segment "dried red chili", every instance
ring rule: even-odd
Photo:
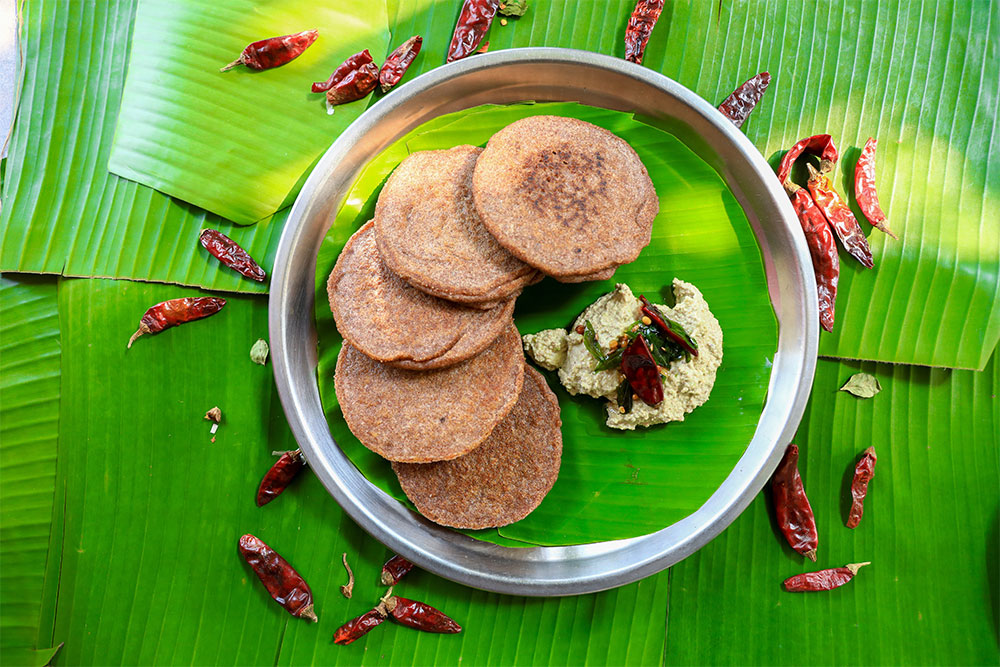
[[[312,92],[325,92],[328,109],[329,113],[333,113],[333,106],[361,99],[373,91],[378,84],[379,68],[374,63],[370,53],[367,49],[351,56],[334,71],[326,82],[314,82],[311,88]]]
[[[220,311],[226,304],[225,299],[213,297],[197,297],[193,298],[182,298],[165,301],[151,307],[143,314],[138,329],[129,340],[127,345],[128,349],[139,336],[146,334],[156,334],[164,330],[175,326],[210,316]]]
[[[379,73],[379,83],[383,93],[388,92],[395,84],[399,82],[420,51],[422,44],[422,36],[414,35],[397,48],[388,56]]]
[[[314,82],[311,87],[311,92],[315,93],[326,92],[336,84],[341,81],[351,72],[367,64],[373,63],[373,59],[368,49],[364,50],[349,57],[342,64],[336,68],[327,81],[323,82]]]
[[[664,9],[664,0],[637,0],[636,5],[628,21],[625,37],[625,60],[641,65],[646,47],[656,23]]]
[[[785,580],[784,585],[788,592],[810,592],[825,591],[840,587],[852,580],[860,568],[871,563],[869,562],[850,564],[843,567],[824,570],[796,575]]]
[[[307,619],[313,622],[319,620],[314,612],[311,590],[304,580],[291,566],[288,562],[254,535],[247,534],[240,537],[239,550],[242,556],[260,579],[272,597],[293,616]]]
[[[284,452],[264,476],[260,484],[255,501],[259,507],[266,505],[283,492],[304,466],[305,462],[300,449]]]
[[[425,603],[396,596],[389,594],[384,601],[385,606],[394,620],[409,627],[427,632],[440,633],[457,633],[462,630],[461,626],[442,612]]]
[[[245,48],[238,59],[219,69],[223,72],[238,66],[243,65],[255,70],[264,70],[284,65],[297,57],[315,41],[318,35],[318,31],[314,29],[298,33],[270,38],[253,42]]]
[[[651,406],[658,405],[663,399],[663,388],[659,368],[656,363],[643,336],[637,335],[625,350],[621,362],[621,370],[635,393],[643,402]]]
[[[839,258],[833,233],[824,215],[815,204],[810,193],[791,181],[785,181],[785,187],[788,192],[804,233],[810,251],[817,287],[821,326],[827,331],[833,331],[836,295],[839,278]]]
[[[205,248],[223,264],[256,281],[263,282],[266,277],[266,273],[243,248],[230,238],[218,231],[205,228],[201,233],[199,238],[201,245]]]
[[[862,517],[864,508],[863,504],[866,496],[869,482],[873,478],[877,457],[873,446],[867,448],[856,465],[855,471],[851,486],[852,504],[846,524],[847,527],[853,529],[858,525]]]
[[[818,545],[818,536],[813,513],[804,489],[798,466],[799,450],[795,444],[790,443],[772,479],[773,498],[779,527],[792,549],[815,562]]]
[[[380,578],[383,584],[389,586],[395,585],[401,579],[414,567],[413,563],[398,555],[395,555],[383,565]]]
[[[349,621],[336,630],[334,634],[334,643],[341,645],[348,645],[361,637],[385,621],[387,617],[385,613],[379,608],[375,608]]]
[[[858,222],[853,213],[833,187],[827,174],[833,170],[834,162],[821,158],[819,171],[811,165],[807,165],[810,175],[807,184],[815,202],[823,212],[831,226],[837,234],[846,250],[866,268],[873,268],[874,264],[870,248]]]
[[[735,125],[740,128],[763,96],[771,80],[770,74],[765,71],[751,77],[726,98],[718,108],[721,113]]]
[[[378,82],[379,68],[373,63],[369,63],[349,72],[344,79],[338,82],[326,92],[326,97],[328,108],[338,105],[362,99],[374,90]]]
[[[490,27],[499,7],[499,0],[464,0],[456,25],[447,56],[448,63],[467,57],[478,50],[481,41]]]
[[[382,623],[389,617],[401,624],[421,631],[437,633],[457,633],[462,630],[461,626],[442,612],[425,603],[396,596],[393,596],[391,587],[375,608],[349,621],[335,631],[334,642],[341,645],[350,644]]]
[[[886,222],[886,215],[881,209],[875,186],[875,153],[877,146],[877,140],[870,137],[863,148],[855,169],[855,194],[858,205],[864,215],[871,224],[894,239],[899,239],[889,228]]]
[[[802,153],[807,151],[824,159],[836,162],[839,156],[830,134],[819,134],[801,140],[791,147],[783,157],[779,165],[778,178],[782,184],[788,182],[793,164]]]
[[[666,317],[644,296],[640,294],[639,299],[641,303],[641,313],[650,319],[656,326],[658,330],[694,357],[698,357],[697,344],[680,325]]]

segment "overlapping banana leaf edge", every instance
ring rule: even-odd
[[[673,78],[711,101],[719,101],[750,75],[765,69],[773,74],[773,84],[743,130],[771,161],[800,137],[830,131],[844,154],[836,184],[843,193],[850,193],[854,160],[868,135],[880,139],[877,174],[881,200],[900,241],[870,232],[877,269],[864,271],[844,256],[836,330],[821,337],[820,355],[981,370],[1000,336],[1000,230],[987,214],[1000,205],[996,180],[987,177],[999,169],[997,151],[987,150],[998,130],[993,102],[1000,76],[1000,61],[988,46],[989,26],[997,21],[991,3],[944,1],[893,6],[839,0],[813,11],[797,2],[669,3],[654,32],[643,65]],[[24,29],[26,61],[22,97],[3,189],[4,206],[0,216],[0,270],[150,280],[250,292],[267,288],[217,271],[189,248],[201,227],[221,227],[270,267],[286,210],[247,229],[107,172],[127,64],[136,79],[147,80],[156,62],[128,60],[133,14],[160,9],[161,3],[117,0],[97,6],[37,0],[27,4]],[[619,56],[631,0],[541,0],[522,17],[493,27],[488,37],[492,50],[521,46],[563,46]],[[401,3],[387,2],[392,47],[415,32],[425,37],[423,50],[394,94],[402,92],[411,78],[442,64],[458,6],[429,0]],[[159,47],[195,67],[216,71],[216,53],[191,52],[185,45],[203,37],[196,25],[177,23]],[[173,77],[155,95],[184,100],[203,92]],[[252,199],[256,183],[243,181],[230,186]],[[193,164],[176,164],[176,174],[203,173]],[[176,129],[177,120],[162,118],[156,131]],[[157,160],[167,147],[145,148]],[[68,53],[77,67],[64,66]]]
[[[1000,334],[1000,230],[987,213],[998,208],[997,151],[987,151],[998,129],[992,103],[1000,76],[1000,61],[988,46],[989,25],[996,21],[991,3],[937,2],[891,6],[842,0],[811,11],[797,2],[669,3],[652,37],[644,64],[673,78],[711,101],[719,101],[750,75],[766,68],[774,76],[771,87],[743,130],[771,161],[799,138],[820,132],[832,132],[843,154],[836,185],[849,193],[854,160],[868,135],[880,138],[877,175],[882,203],[901,241],[870,233],[877,267],[867,272],[844,258],[836,330],[821,337],[821,356],[982,369]],[[118,0],[96,6],[38,0],[28,3],[24,30],[26,61],[22,98],[3,190],[5,204],[0,215],[0,270],[141,279],[251,292],[267,288],[215,270],[189,247],[203,226],[222,227],[270,267],[284,212],[248,229],[106,172],[127,64],[142,81],[155,63],[128,59],[133,14],[160,9],[161,3]],[[585,49],[619,56],[631,0],[541,0],[523,17],[493,27],[488,37],[491,49],[543,45]],[[392,46],[414,33],[424,35],[423,49],[395,95],[416,75],[442,64],[458,8],[448,3],[419,0],[387,3]],[[178,22],[159,46],[194,67],[215,71],[217,54],[189,50],[190,41],[203,37],[196,25]],[[154,94],[183,100],[204,93],[175,76]],[[230,186],[253,199],[257,184],[243,181]],[[200,173],[198,165],[178,163],[175,174]],[[158,130],[178,130],[179,119],[163,118]],[[273,156],[283,155],[280,137],[272,138]],[[65,67],[64,55],[71,54],[78,67]]]

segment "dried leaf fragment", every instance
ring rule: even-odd
[[[523,16],[527,8],[527,0],[505,0],[499,4],[499,13],[506,16]]]
[[[856,373],[850,377],[840,390],[845,391],[859,398],[871,398],[882,390],[878,381],[873,375],[866,373]]]
[[[204,419],[215,422],[216,423],[220,423],[222,418],[222,413],[219,407],[216,406],[211,409],[205,414]]]
[[[260,365],[265,365],[269,352],[269,347],[267,341],[263,339],[258,339],[253,345],[250,351],[250,357],[253,362]]]

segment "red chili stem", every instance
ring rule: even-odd
[[[346,552],[342,552],[342,563],[348,575],[348,582],[340,587],[342,594],[349,599],[352,597],[355,580],[353,572],[347,561],[347,556]]]
[[[447,56],[447,62],[452,62],[466,57],[477,51],[483,38],[490,27],[499,7],[499,0],[464,0],[455,28]]]
[[[742,84],[722,102],[717,109],[740,129],[764,94],[771,80],[770,74],[765,71],[752,77]]]
[[[894,239],[899,239],[889,228],[886,222],[886,216],[880,206],[875,184],[875,153],[877,146],[877,140],[870,137],[863,148],[855,169],[855,194],[857,202],[863,214],[871,224]]]
[[[259,486],[256,498],[256,503],[260,508],[272,501],[286,489],[289,484],[302,469],[305,463],[301,450],[297,449],[292,451],[284,452],[264,476]]]
[[[151,307],[143,314],[138,329],[129,340],[127,345],[129,349],[138,337],[145,334],[156,334],[166,329],[199,319],[210,316],[220,311],[226,304],[225,299],[214,297],[197,297],[193,298],[182,298],[165,301]]]
[[[379,83],[383,93],[387,92],[399,82],[420,51],[422,44],[422,36],[414,35],[392,52],[386,60],[379,73]]]
[[[311,590],[304,580],[288,562],[258,538],[248,533],[240,537],[239,546],[240,553],[264,585],[272,597],[293,616],[307,619],[316,623],[318,619],[314,611]]]
[[[644,53],[652,32],[664,8],[664,0],[638,0],[628,22],[625,37],[625,60],[641,65]]]
[[[840,157],[830,134],[821,134],[803,139],[792,146],[782,159],[779,165],[778,174],[779,181],[783,184],[788,182],[793,164],[802,153],[806,151],[835,163]]]
[[[351,72],[369,63],[373,63],[373,59],[368,49],[364,50],[353,55],[346,59],[341,65],[336,68],[327,81],[323,82],[314,82],[310,88],[313,93],[325,92],[341,81]]]
[[[266,277],[266,273],[248,253],[234,241],[219,231],[205,228],[201,233],[199,238],[200,244],[224,265],[237,271],[246,277],[262,283]]]
[[[388,596],[385,601],[385,605],[393,619],[403,625],[426,632],[451,634],[460,632],[462,627],[442,612],[425,603],[396,596]]]
[[[870,481],[873,477],[877,458],[874,447],[867,448],[856,465],[854,475],[851,486],[852,504],[846,524],[847,528],[856,528],[862,517],[864,509],[864,502]]]
[[[866,238],[854,214],[833,187],[827,175],[833,168],[833,161],[821,160],[818,172],[811,164],[807,165],[810,175],[807,185],[815,201],[836,233],[845,249],[866,268],[873,268],[874,264],[872,254]]]
[[[796,445],[790,443],[772,479],[772,487],[775,509],[780,529],[791,547],[797,552],[815,562],[818,545],[818,536],[814,516],[806,494],[798,468],[799,449]]]
[[[336,630],[334,636],[334,643],[341,645],[348,645],[367,633],[385,621],[387,616],[377,608],[369,611],[349,621]]]
[[[647,405],[656,406],[663,400],[663,388],[659,369],[643,336],[639,335],[629,344],[622,357],[621,370],[638,397]]]
[[[805,189],[787,180],[785,185],[802,228],[810,251],[817,286],[820,321],[822,327],[828,332],[833,330],[837,289],[839,278],[839,258],[833,233],[824,215],[816,205],[810,193]]]
[[[243,64],[253,70],[264,70],[284,65],[297,57],[315,41],[318,35],[318,31],[314,29],[298,33],[269,38],[253,42],[244,49],[239,58],[220,69],[222,73]]]
[[[414,567],[413,563],[398,555],[393,555],[383,566],[380,579],[383,584],[389,586],[395,585],[401,579]]]
[[[842,586],[852,580],[860,568],[871,563],[869,562],[850,564],[843,567],[824,570],[796,575],[785,580],[784,585],[788,592],[808,592],[827,591]]]

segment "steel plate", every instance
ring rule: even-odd
[[[570,49],[530,48],[492,52],[440,67],[406,83],[371,107],[333,143],[312,171],[295,202],[282,234],[273,268],[269,307],[270,342],[278,391],[292,431],[316,475],[351,517],[380,542],[429,571],[473,587],[504,593],[541,596],[580,594],[624,585],[664,569],[693,553],[727,527],[747,506],[765,484],[800,422],[812,383],[818,344],[817,295],[809,253],[792,206],[764,158],[743,134],[701,97],[658,73],[612,57]],[[319,247],[344,197],[364,166],[400,136],[436,116],[478,105],[525,101],[568,101],[638,113],[658,119],[721,174],[744,209],[761,247],[771,299],[780,328],[766,403],[753,438],[731,474],[701,508],[684,519],[653,534],[629,539],[566,547],[508,548],[479,541],[425,521],[367,481],[334,443],[324,417],[316,378],[317,352],[314,318],[315,263]]]

